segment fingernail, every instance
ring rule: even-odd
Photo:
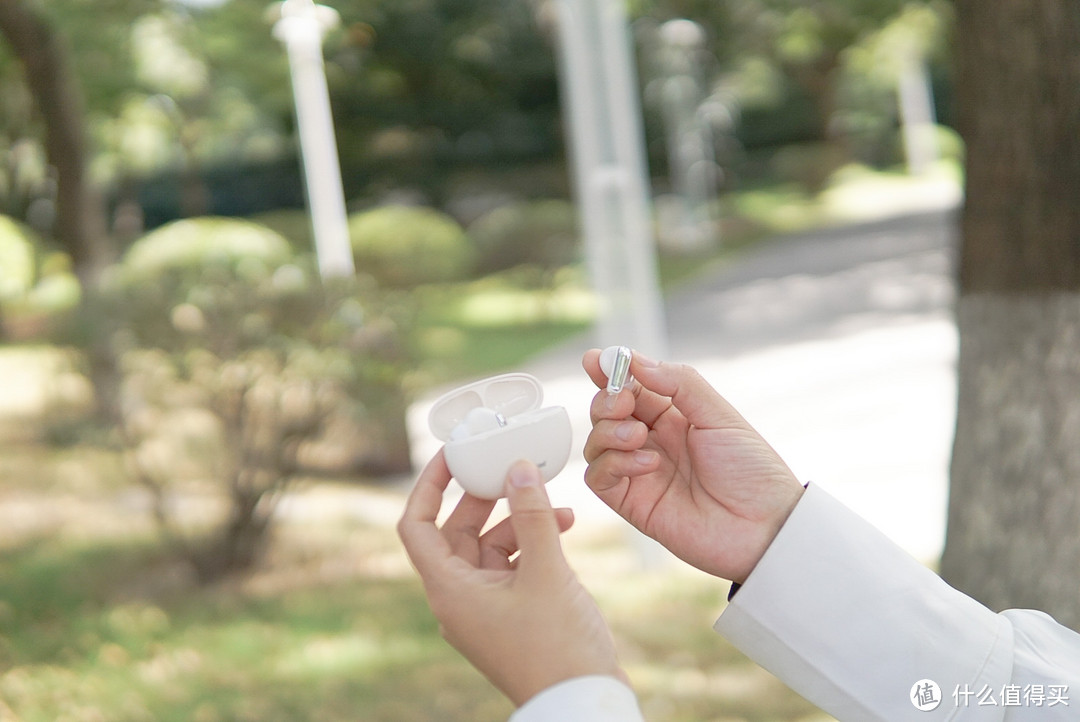
[[[623,441],[628,441],[637,429],[637,421],[625,421],[616,426],[614,430],[616,437]]]
[[[512,466],[509,473],[509,478],[511,485],[521,488],[532,486],[538,486],[540,481],[538,471],[535,466],[527,462],[519,461]]]
[[[655,451],[638,450],[633,457],[635,462],[640,465],[646,465],[651,464],[655,457]]]

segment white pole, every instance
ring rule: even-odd
[[[668,140],[669,174],[678,212],[666,234],[672,247],[683,253],[703,252],[715,244],[714,226],[710,206],[716,195],[714,178],[715,158],[711,138],[701,112],[704,94],[699,57],[705,45],[705,33],[697,23],[686,19],[669,20],[661,26],[658,33],[661,46],[661,73],[659,98]]]
[[[338,21],[336,10],[306,0],[285,0],[280,6],[281,17],[274,26],[273,35],[284,43],[289,60],[308,202],[320,274],[324,278],[354,275],[355,269],[349,237],[343,189],[322,53],[323,32]]]
[[[898,93],[902,124],[902,131],[909,171],[912,175],[919,175],[927,172],[938,158],[939,153],[936,136],[936,115],[929,75],[925,61],[912,55],[902,61],[898,84]]]
[[[667,340],[656,268],[649,183],[646,170],[641,108],[623,0],[557,0],[561,83],[564,94],[579,209],[589,270],[599,302],[596,340],[600,346],[627,345],[660,359],[667,356]]]

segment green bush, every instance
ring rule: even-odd
[[[408,470],[409,461],[402,379],[407,367],[400,323],[363,278],[319,282],[313,268],[294,260],[283,237],[252,222],[220,218],[196,218],[171,223],[137,240],[105,282],[106,313],[113,327],[112,344],[121,372],[118,404],[122,436],[139,481],[153,492],[166,533],[188,557],[200,578],[207,580],[248,567],[259,557],[279,492],[298,474],[317,472],[344,474]],[[173,518],[168,498],[187,483],[212,484],[227,501],[227,514],[193,533]]]
[[[798,183],[807,195],[815,196],[825,188],[832,173],[843,165],[845,152],[839,145],[827,142],[808,142],[787,145],[777,151],[772,160],[773,175],[782,183]]]
[[[525,264],[535,265],[545,269],[559,268],[577,260],[580,254],[575,208],[570,202],[550,199],[512,203],[498,207],[476,220],[468,230],[477,250],[479,271],[486,274]]]
[[[244,264],[254,272],[253,263],[272,268],[287,263],[291,257],[290,245],[281,235],[259,224],[237,219],[218,217],[203,217],[176,221],[152,231],[133,244],[124,256],[123,267],[130,273],[153,277],[172,269],[198,270],[210,266],[232,265],[239,270]]]
[[[4,336],[16,339],[38,339],[55,334],[63,325],[73,309],[78,306],[81,296],[81,286],[71,270],[70,258],[62,253],[48,251],[39,237],[30,229],[5,216],[0,216],[0,325]]]
[[[32,231],[6,216],[0,215],[0,303],[19,298],[25,295],[33,285],[35,280],[35,245],[39,244]]]
[[[307,211],[302,209],[288,209],[282,208],[253,215],[248,219],[278,233],[288,240],[295,253],[314,253],[315,249],[310,217]]]
[[[450,216],[430,208],[405,206],[385,206],[350,215],[349,231],[356,262],[359,269],[374,276],[380,283],[389,287],[402,288],[427,283],[455,281],[469,277],[473,263],[473,252],[469,240],[461,226]]]

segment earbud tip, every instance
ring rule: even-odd
[[[602,351],[599,358],[600,367],[605,376],[610,377],[613,371],[620,346],[609,346]]]

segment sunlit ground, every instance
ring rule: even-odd
[[[115,460],[98,456],[72,489],[65,486],[68,455],[45,454],[28,444],[2,447],[6,474],[33,468],[49,490],[44,494],[29,477],[5,484],[0,505],[0,695],[4,720],[39,722],[67,720],[244,721],[361,720],[377,722],[505,720],[512,708],[443,641],[392,528],[402,500],[398,492],[323,484],[300,486],[293,509],[286,511],[267,560],[250,578],[203,589],[191,586],[183,567],[160,552],[145,513],[111,477]],[[708,628],[722,607],[727,586],[681,567],[644,571],[618,528],[585,526],[566,535],[566,549],[614,627],[621,655],[650,720],[828,720],[742,656]]]

